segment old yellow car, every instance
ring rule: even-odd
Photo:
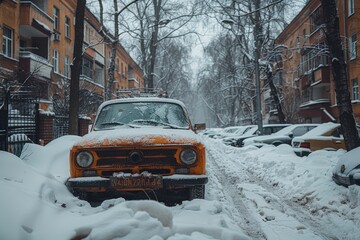
[[[293,138],[292,142],[292,146],[296,154],[300,156],[306,156],[315,151],[319,150],[323,150],[334,151],[340,149],[346,149],[344,138],[342,132],[341,125],[337,123],[327,122],[329,123],[324,123],[315,128],[301,136]],[[360,129],[357,128],[359,133],[360,133]]]
[[[119,196],[132,199],[147,198],[166,202],[188,200],[196,198],[204,198],[205,192],[205,185],[208,180],[206,173],[206,163],[205,148],[196,132],[200,127],[205,128],[202,124],[192,126],[185,105],[180,101],[166,98],[148,97],[139,97],[137,98],[127,98],[107,101],[100,106],[91,132],[84,136],[82,140],[73,146],[70,155],[70,177],[66,183],[67,187],[76,195],[83,199],[113,196]]]

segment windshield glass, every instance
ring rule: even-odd
[[[182,107],[176,104],[161,102],[133,102],[129,103],[116,103],[103,107],[96,120],[94,128],[95,130],[108,129],[123,125],[139,126],[143,125],[152,126],[163,126],[175,128],[189,128],[189,121]]]

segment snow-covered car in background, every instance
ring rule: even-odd
[[[246,133],[241,136],[238,136],[235,141],[235,146],[238,147],[242,147],[244,146],[244,142],[242,142],[246,139],[259,136],[258,127],[259,126],[255,126],[247,131]],[[263,126],[263,134],[261,135],[270,135],[277,132],[286,127],[292,125],[290,124],[266,124],[264,125]]]
[[[228,127],[224,128],[224,129],[213,136],[213,138],[220,139],[222,139],[236,135],[240,135],[244,134],[247,130],[251,128],[254,125],[248,125],[246,126],[236,126]]]
[[[219,132],[223,131],[223,128],[210,128],[206,129],[206,130],[202,132],[202,135],[210,137],[214,137],[213,136],[218,134]]]
[[[97,199],[110,194],[132,198],[150,198],[166,202],[186,200],[197,198],[204,198],[206,184],[208,180],[206,174],[205,149],[199,137],[195,132],[197,125],[192,126],[186,109],[183,103],[176,100],[163,98],[143,97],[111,100],[104,103],[100,106],[91,132],[83,137],[82,141],[75,144],[70,153],[70,177],[66,183],[67,187],[76,195],[84,199],[91,198],[93,194]]]
[[[360,185],[360,147],[358,147],[348,152],[341,156],[337,164],[334,168],[333,171],[333,175],[332,177],[335,182],[340,185],[347,186],[345,187],[352,185],[357,184],[355,185]]]
[[[272,145],[277,146],[281,144],[286,144],[291,145],[291,140],[292,142],[293,137],[301,136],[312,129],[318,126],[318,124],[296,124],[285,127],[277,132],[267,136],[259,136],[251,138],[244,140],[244,146],[252,145],[254,146],[261,147],[265,145]]]
[[[224,144],[232,146],[237,146],[237,143],[238,139],[244,139],[251,136],[256,136],[256,133],[258,128],[259,127],[250,125],[251,127],[247,129],[244,133],[240,134],[235,134],[232,136],[223,138],[222,141]]]
[[[346,149],[345,142],[342,134],[341,125],[336,123],[329,122],[321,124],[317,127],[300,137],[295,137],[292,141],[292,146],[296,154],[300,156],[306,156],[313,152],[317,150],[331,150]]]

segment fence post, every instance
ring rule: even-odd
[[[8,145],[9,121],[8,122],[9,116],[9,106],[10,92],[10,88],[9,88],[7,80],[6,80],[4,89],[5,93],[4,110],[4,128],[5,132],[4,137],[4,145],[5,151],[8,151]]]
[[[40,135],[40,115],[39,117],[40,113],[39,113],[40,111],[39,106],[39,102],[38,100],[35,104],[35,137],[34,141],[35,143],[39,143]]]

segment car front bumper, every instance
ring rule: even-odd
[[[339,175],[334,173],[332,177],[332,178],[336,184],[345,186],[347,187],[351,185],[360,185],[360,179],[356,179],[351,176],[345,176]]]
[[[306,156],[308,156],[311,152],[311,150],[310,149],[302,148],[297,148],[293,147],[293,149],[296,155],[301,157]]]
[[[116,187],[112,186],[110,178],[96,177],[79,177],[77,178],[69,178],[65,185],[71,190],[75,189],[85,191],[104,191],[109,190],[122,191],[126,191],[137,190],[140,188],[128,188]],[[182,188],[191,187],[199,185],[205,185],[208,181],[208,177],[205,175],[189,175],[176,174],[169,176],[163,176],[161,180],[162,182],[162,189],[167,189]],[[152,189],[146,187],[144,189]]]

